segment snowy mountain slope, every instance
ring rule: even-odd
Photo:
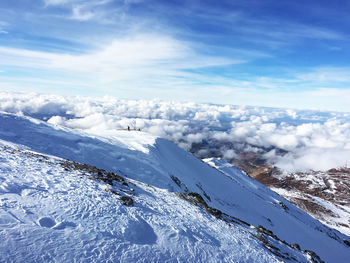
[[[240,175],[238,170],[224,173],[210,167],[166,140],[153,137],[141,132],[116,131],[105,137],[96,138],[49,125],[34,119],[4,113],[0,115],[0,138],[8,142],[17,143],[33,151],[49,154],[79,162],[97,166],[106,170],[116,172],[136,182],[141,190],[153,203],[145,197],[139,199],[148,204],[140,210],[153,212],[156,206],[159,210],[156,214],[164,217],[163,221],[169,221],[169,214],[182,214],[177,220],[182,220],[184,215],[189,211],[194,211],[190,216],[188,227],[197,234],[190,234],[191,238],[198,235],[198,231],[206,224],[214,224],[217,234],[210,236],[220,240],[226,236],[222,233],[233,231],[222,228],[223,222],[184,202],[170,192],[198,192],[209,206],[218,209],[223,213],[245,221],[255,226],[264,226],[260,229],[269,229],[281,240],[285,240],[290,244],[298,243],[303,251],[305,249],[315,251],[325,262],[346,262],[350,256],[350,248],[343,242],[349,238],[325,226],[292,205],[273,192],[261,185]],[[214,254],[221,250],[212,247],[214,243],[210,243],[211,249],[207,249],[215,257],[228,253],[226,260],[232,259],[241,262],[251,262],[229,252]],[[175,242],[185,250],[189,250],[195,242],[184,241],[182,236]],[[151,233],[149,226],[155,219],[141,217],[142,224]],[[210,218],[209,222],[199,225],[191,221],[200,220],[196,217]],[[199,261],[209,255],[200,254],[199,249],[193,258]],[[158,259],[167,253],[170,259],[173,252],[166,252],[165,244]],[[11,174],[15,172],[11,165],[6,167],[4,174]],[[294,249],[295,257],[302,262],[303,254]],[[258,256],[264,263],[273,260]],[[161,204],[161,198],[171,198]],[[129,231],[138,234],[137,227],[135,232],[131,226]],[[237,231],[249,231],[240,226]],[[224,239],[223,243],[230,244],[230,239]],[[152,186],[146,190],[144,183]],[[147,194],[151,189],[157,189],[151,194]],[[157,235],[156,247],[160,249]],[[181,242],[187,242],[188,247],[183,246]],[[11,193],[5,186],[5,193]],[[72,221],[72,225],[79,225],[79,223]],[[164,231],[159,226],[158,233]],[[180,204],[180,208],[172,208]],[[251,248],[256,252],[254,244]],[[172,222],[167,225],[171,228]],[[167,238],[165,243],[170,243]],[[129,250],[131,245],[126,245]],[[129,218],[135,218],[134,214]],[[249,239],[250,234],[245,237]]]
[[[0,179],[1,177],[0,194],[1,208],[0,212],[1,262],[149,262],[215,262],[219,261],[234,262],[279,262],[277,258],[261,245],[257,239],[239,227],[229,226],[165,190],[147,186],[141,183],[131,184],[137,194],[133,195],[135,206],[123,206],[116,196],[104,190],[110,185],[87,178],[77,171],[64,169],[61,165],[62,160],[29,154],[3,144],[1,153]],[[306,257],[300,253],[298,259],[306,262]]]

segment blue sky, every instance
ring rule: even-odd
[[[170,100],[253,105],[350,111],[350,34],[350,1],[189,1],[93,0],[89,1],[73,0],[1,0],[0,5],[0,90],[99,96],[109,95],[130,99],[150,99],[155,98]]]

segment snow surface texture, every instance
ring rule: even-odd
[[[15,154],[1,150],[0,196],[1,208],[0,212],[1,262],[147,262],[214,262],[218,261],[237,262],[279,262],[276,258],[260,245],[258,241],[235,226],[229,226],[213,217],[201,212],[195,207],[164,190],[137,184],[139,194],[136,198],[137,204],[133,207],[123,206],[115,196],[103,190],[106,186],[72,171],[66,171],[60,166],[36,160],[23,153]]]
[[[221,173],[168,141],[137,131],[116,131],[107,137],[93,136],[48,124],[33,118],[3,113],[0,117],[0,137],[2,146],[0,170],[0,231],[1,239],[0,250],[6,261],[71,261],[75,259],[82,261],[115,261],[168,262],[186,261],[197,262],[278,262],[281,258],[273,254],[265,238],[256,238],[258,231],[248,225],[258,226],[271,230],[270,236],[275,236],[291,244],[298,244],[302,250],[293,249],[274,238],[274,246],[288,255],[286,262],[310,262],[310,253],[303,250],[315,251],[325,262],[347,262],[350,257],[350,238],[323,225],[270,190],[247,176],[237,168],[223,164]],[[79,173],[52,164],[60,160],[50,156],[50,162],[37,161],[22,151],[28,150],[90,164],[125,176],[135,192],[133,207],[123,206],[120,200],[111,192],[123,186],[93,181]],[[218,209],[223,213],[247,222],[248,226],[230,224],[181,199],[175,192],[199,193],[209,206]],[[17,152],[13,149],[18,147],[23,150]]]
[[[168,102],[156,101],[129,101],[106,97],[95,99],[87,97],[67,97],[48,95],[8,93],[2,92],[0,96],[0,110],[15,113],[20,113],[47,121],[50,123],[81,130],[91,134],[114,134],[115,130],[124,129],[128,126],[141,129],[156,136],[167,138],[186,150],[193,149],[194,145],[201,144],[202,148],[195,151],[200,158],[209,157],[211,149],[202,146],[209,142],[212,148],[217,144],[221,156],[229,160],[235,157],[238,150],[260,152],[270,163],[288,171],[325,170],[346,165],[350,154],[350,117],[348,113],[344,113],[309,111],[254,107]],[[277,154],[276,149],[280,149],[287,152],[284,156]]]

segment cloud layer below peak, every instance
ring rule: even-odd
[[[201,158],[219,156],[231,160],[238,157],[238,152],[255,152],[262,156],[270,163],[288,171],[325,170],[346,165],[350,156],[350,114],[340,113],[256,107],[170,102],[154,100],[119,100],[113,97],[94,98],[88,97],[69,97],[49,95],[8,93],[2,92],[0,96],[0,110],[28,115],[45,120],[54,125],[60,125],[94,134],[111,134],[119,129],[124,129],[128,126],[166,138],[174,142],[184,149],[192,151]]]

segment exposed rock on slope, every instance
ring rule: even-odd
[[[344,168],[332,169],[325,172],[319,172],[313,171],[302,173],[283,173],[277,169],[266,166],[256,170],[249,175],[278,193],[285,198],[311,215],[327,225],[336,229],[350,236],[350,168]]]

